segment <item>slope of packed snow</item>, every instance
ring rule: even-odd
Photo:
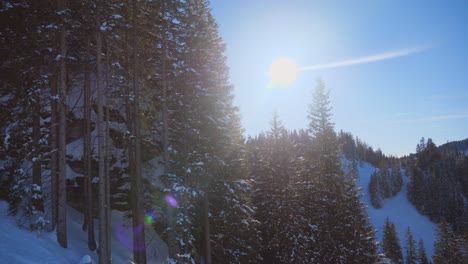
[[[7,210],[9,205],[4,201],[0,201],[0,234],[2,234],[2,239],[0,239],[0,263],[7,263],[24,264],[37,263],[60,264],[78,264],[86,255],[90,256],[94,263],[98,263],[98,257],[96,252],[90,252],[87,247],[87,234],[81,230],[83,215],[69,206],[67,210],[68,249],[61,248],[56,241],[56,237],[54,232],[50,233],[46,232],[41,233],[33,232],[18,228],[13,217],[9,216]],[[113,263],[126,264],[131,262],[133,254],[130,248],[132,236],[132,232],[124,227],[130,223],[120,212],[112,211],[112,224],[111,228],[112,232],[112,255]],[[146,229],[148,234],[147,238],[148,244],[147,256],[149,263],[163,263],[167,256],[167,246],[157,234]],[[95,221],[96,239],[98,241],[97,230],[98,232],[98,221]]]
[[[370,176],[377,169],[368,163],[364,163],[362,167],[358,167],[359,175],[359,181],[358,185],[362,188],[361,191],[364,195],[361,200],[366,204],[372,225],[377,229],[377,239],[382,242],[383,234],[383,227],[387,216],[396,225],[403,252],[405,254],[406,237],[405,234],[409,226],[416,242],[422,239],[424,243],[428,257],[432,258],[433,252],[433,248],[436,226],[428,217],[421,215],[409,201],[407,195],[407,184],[409,183],[409,179],[404,170],[402,170],[404,183],[401,191],[395,196],[385,200],[382,208],[378,209],[372,207],[370,198],[369,189]]]

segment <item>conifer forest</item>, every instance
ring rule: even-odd
[[[288,118],[274,111],[268,117],[269,126],[255,134],[246,134],[230,71],[226,46],[209,0],[1,0],[0,6],[0,226],[8,226],[15,242],[0,243],[0,263],[135,263],[260,264],[357,263],[460,264],[468,262],[468,139],[454,140],[438,146],[430,137],[431,130],[412,145],[413,153],[399,156],[385,154],[351,133],[337,128],[334,117],[334,98],[326,76],[308,83],[307,111],[295,113],[308,121],[299,129],[288,127]],[[400,224],[398,218],[406,212],[393,207],[394,213],[381,213],[400,198],[421,219]],[[428,239],[417,228],[421,221],[431,227]],[[20,250],[22,242],[29,252],[48,252],[48,259]],[[288,71],[287,65],[280,65],[278,76]],[[294,66],[293,75],[308,69]]]

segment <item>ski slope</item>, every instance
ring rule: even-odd
[[[87,245],[87,234],[81,230],[83,215],[71,207],[67,207],[67,216],[68,248],[64,249],[57,244],[55,233],[46,232],[38,233],[18,228],[13,217],[8,216],[8,204],[4,201],[0,201],[0,234],[2,234],[2,239],[0,239],[0,263],[29,264],[43,263],[46,264],[80,264],[82,259],[88,254],[94,263],[98,263],[98,256],[96,252],[89,252]],[[112,255],[113,263],[126,264],[132,263],[133,253],[128,247],[132,238],[132,232],[124,227],[128,224],[128,220],[120,212],[112,211],[112,223],[111,227],[112,233]],[[148,246],[147,255],[148,259],[148,263],[163,263],[167,256],[167,246],[156,234],[147,229],[147,235]],[[96,241],[98,241],[97,231],[98,229],[98,221],[95,221]]]
[[[421,238],[424,242],[428,258],[432,258],[433,252],[433,248],[436,226],[434,223],[430,221],[428,217],[421,215],[409,201],[407,195],[407,184],[409,183],[409,179],[404,170],[402,170],[404,183],[401,191],[395,196],[384,201],[382,208],[376,210],[371,204],[369,189],[370,176],[377,169],[368,163],[364,163],[362,167],[358,167],[359,177],[358,185],[362,188],[360,193],[365,194],[361,199],[367,207],[371,223],[377,230],[377,239],[382,242],[383,234],[383,227],[387,216],[396,226],[404,256],[405,252],[406,238],[405,234],[407,229],[409,226],[417,244]]]

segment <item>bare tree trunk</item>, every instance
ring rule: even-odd
[[[132,194],[133,206],[132,210],[133,216],[133,234],[134,256],[134,261],[138,264],[146,264],[146,251],[145,234],[143,216],[142,200],[143,192],[142,186],[141,149],[140,118],[139,99],[138,69],[137,54],[137,38],[136,29],[137,25],[136,20],[136,0],[132,0],[132,23],[133,27],[132,31],[133,39],[133,60],[132,71],[134,95],[134,107],[133,115],[134,129],[133,133],[134,137],[134,170],[135,174],[132,177],[131,196]]]
[[[134,242],[134,259],[136,263],[141,264],[146,264],[146,251],[145,234],[143,216],[143,205],[142,207],[143,199],[142,177],[141,158],[141,138],[140,129],[139,104],[139,100],[137,99],[139,96],[137,85],[135,91],[135,96],[134,119],[135,123],[134,128],[134,138],[135,145],[134,149],[135,153],[134,157],[135,165],[135,170],[134,181],[132,185],[132,193],[135,198],[135,206],[133,209],[133,217],[134,231],[133,236]],[[135,230],[142,230],[136,233]],[[142,228],[135,228],[140,226]]]
[[[56,98],[58,97],[57,82],[58,79],[55,77],[51,77],[51,94],[51,111],[50,134],[50,147],[51,151],[50,162],[50,180],[44,184],[46,188],[51,191],[49,192],[44,189],[44,193],[51,195],[47,199],[45,203],[46,220],[48,221],[48,225],[47,230],[51,232],[55,229],[57,222],[57,210],[58,206],[57,202],[58,186],[57,184],[58,180],[58,176],[57,172],[58,168],[57,132],[58,120],[58,109],[57,102]]]
[[[41,127],[40,120],[40,112],[41,108],[40,103],[40,95],[37,93],[34,97],[34,103],[33,110],[34,108],[33,119],[33,138],[35,149],[34,153],[33,168],[32,183],[38,186],[42,187],[41,166],[41,161],[42,159],[38,157],[41,152],[40,145],[39,141],[40,141],[41,134],[40,127]],[[34,207],[38,210],[43,210],[43,204],[34,199]]]
[[[106,156],[106,164],[105,173],[106,183],[105,181],[106,189],[106,204],[108,205],[106,208],[106,218],[108,219],[109,223],[106,230],[107,236],[107,240],[109,244],[109,248],[111,248],[110,225],[110,221],[111,217],[110,215],[111,211],[110,192],[111,187],[110,180],[110,163],[109,134],[110,116],[110,112],[109,110],[110,106],[109,91],[110,87],[109,82],[109,74],[110,66],[109,68],[110,62],[109,63],[110,53],[108,46],[106,57],[106,91],[105,95],[106,99],[105,101],[106,105],[105,135],[106,149],[105,148]]]
[[[67,91],[66,74],[66,58],[67,54],[66,37],[65,20],[63,17],[59,35],[60,39],[60,70],[59,93],[60,97],[59,104],[59,122],[58,145],[58,209],[57,232],[57,239],[60,245],[65,248],[67,247],[66,196],[66,114],[67,108],[66,95]],[[66,6],[65,0],[58,0],[59,11],[65,10]]]
[[[129,140],[127,144],[128,160],[128,172],[130,176],[131,180],[130,197],[129,195],[130,201],[130,206],[133,214],[135,213],[134,210],[136,202],[134,191],[134,179],[136,174],[135,169],[135,155],[133,138],[134,136],[134,127],[133,116],[134,118],[133,99],[132,101],[133,96],[131,87],[126,86],[126,102],[127,126],[129,132],[130,130],[130,136]],[[131,55],[127,54],[125,62],[126,66],[129,67],[131,63],[130,60]],[[128,38],[125,34],[125,40],[128,40],[132,37]],[[132,226],[135,226],[135,221],[133,219]],[[128,2],[126,2],[126,6],[130,6]],[[134,261],[135,259],[135,253],[134,255]]]
[[[88,248],[92,251],[96,250],[96,242],[94,234],[93,213],[93,186],[92,182],[93,178],[92,169],[91,124],[91,81],[90,74],[91,70],[89,66],[91,44],[89,39],[87,39],[86,48],[86,58],[84,82],[84,119],[85,123],[83,137],[83,151],[85,188],[85,221],[83,229],[87,228],[88,238]]]
[[[102,74],[102,34],[100,30],[100,22],[99,13],[96,18],[97,22],[96,45],[97,82],[98,98],[98,119],[97,123],[98,135],[98,148],[99,162],[98,166],[99,178],[99,248],[99,264],[107,264],[111,263],[110,250],[107,231],[109,223],[106,212],[108,206],[106,196],[107,187],[106,187],[105,164],[105,126],[103,117],[104,81]]]

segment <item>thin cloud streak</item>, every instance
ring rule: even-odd
[[[435,101],[436,102],[452,100],[466,100],[467,98],[467,96],[462,94],[435,94],[425,98],[426,101],[431,102]]]
[[[468,112],[462,112],[460,113],[451,114],[443,115],[436,115],[425,117],[410,119],[401,119],[391,120],[387,121],[387,123],[392,124],[404,123],[425,122],[430,122],[445,121],[461,119],[467,119],[468,117]]]
[[[417,119],[417,121],[441,121],[459,119],[463,119],[468,118],[468,112],[463,112],[465,113],[454,114],[448,115],[444,115],[434,116],[423,118]]]
[[[382,53],[380,54],[363,57],[347,60],[323,64],[314,65],[302,67],[297,70],[299,71],[305,71],[322,69],[326,69],[344,67],[355,65],[362,64],[370,63],[385,60],[387,60],[419,53],[429,49],[428,47],[421,47],[417,48],[410,48],[393,51]]]

